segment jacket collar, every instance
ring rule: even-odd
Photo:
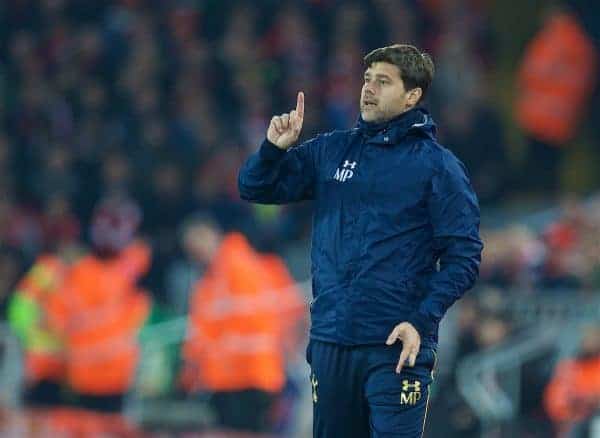
[[[355,129],[358,130],[369,143],[384,144],[397,144],[410,132],[418,135],[427,137],[435,140],[436,126],[428,111],[422,108],[414,108],[388,121],[380,123],[372,123],[364,121],[360,115]]]

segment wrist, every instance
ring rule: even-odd
[[[282,149],[268,139],[268,138],[263,141],[259,150],[259,155],[264,159],[268,161],[274,161],[280,159],[286,151],[285,149]]]
[[[269,136],[267,133],[266,141],[268,141],[272,146],[284,151],[290,148],[291,146],[291,144],[286,145],[282,145],[273,139],[269,138]]]
[[[431,322],[429,318],[425,315],[416,310],[406,321],[407,322],[416,329],[422,339],[431,332]]]

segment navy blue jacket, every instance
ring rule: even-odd
[[[479,235],[480,216],[478,202],[463,165],[451,152],[438,144],[435,138],[435,125],[426,110],[416,108],[386,123],[372,124],[360,120],[354,129],[323,134],[287,151],[281,150],[266,140],[241,168],[238,181],[242,199],[260,203],[277,204],[310,199],[314,200],[312,251],[312,269],[311,338],[346,345],[384,343],[394,326],[407,320],[421,333],[422,345],[437,346],[437,326],[447,309],[473,285],[478,274],[482,244]]]

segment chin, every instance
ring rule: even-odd
[[[373,114],[363,114],[362,118],[365,122],[374,123],[381,123],[386,121],[390,119],[384,117],[384,116]]]
[[[362,119],[366,122],[378,122],[382,119],[379,115],[369,111],[362,111],[361,113]]]

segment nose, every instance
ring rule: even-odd
[[[374,87],[373,84],[369,83],[365,83],[364,86],[364,93],[365,97],[374,97],[375,95]]]

